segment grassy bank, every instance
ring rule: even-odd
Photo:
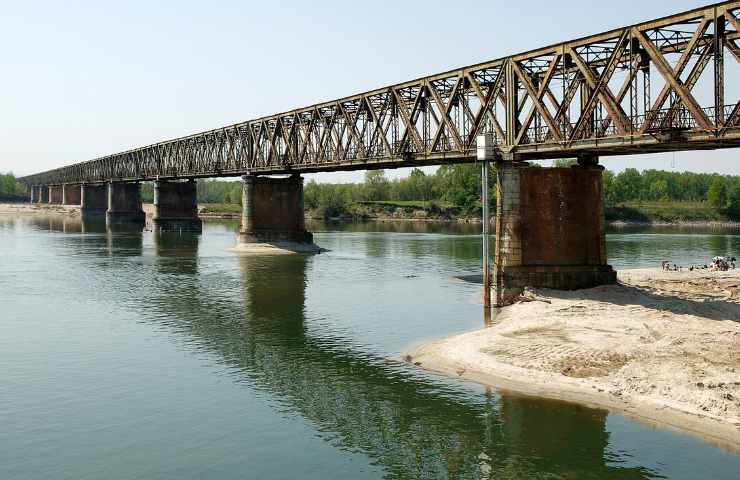
[[[463,208],[448,202],[432,201],[366,201],[352,203],[340,214],[328,216],[332,218],[337,218],[347,220],[363,220],[384,219],[417,220],[460,221],[479,220],[479,215],[465,214]],[[238,217],[241,213],[241,205],[232,203],[202,203],[199,207],[199,214],[203,216],[230,217]],[[326,212],[320,210],[307,208],[306,217],[317,219],[327,218]]]
[[[729,222],[733,220],[727,214],[712,207],[706,202],[626,202],[604,209],[607,222],[650,223],[675,223],[698,222]]]
[[[241,214],[242,204],[226,203],[204,203],[199,205],[199,214],[202,216],[234,217],[239,217]]]

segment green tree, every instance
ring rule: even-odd
[[[365,199],[371,201],[384,200],[388,199],[389,190],[388,185],[389,183],[385,175],[384,170],[370,170],[365,173]]]
[[[648,194],[651,200],[665,201],[669,200],[668,187],[668,182],[664,179],[660,179],[652,182],[650,186]]]
[[[603,183],[604,197],[605,205],[610,207],[616,205],[619,201],[616,187],[616,183],[615,176],[613,172],[609,170],[605,170],[603,173]]]
[[[725,183],[721,177],[715,177],[711,184],[707,193],[707,200],[712,207],[718,210],[725,208],[727,203],[727,192]]]
[[[633,168],[628,168],[617,175],[616,179],[618,196],[621,201],[637,200],[641,198],[642,182],[640,172]]]
[[[554,161],[552,166],[555,168],[566,168],[571,167],[578,164],[576,159],[563,158],[565,159],[558,159]]]
[[[0,195],[5,196],[12,196],[16,194],[16,181],[15,177],[11,172],[6,174],[0,174]]]
[[[729,190],[727,197],[727,201],[728,213],[734,218],[740,217],[740,183],[735,183]]]

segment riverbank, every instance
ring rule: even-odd
[[[481,223],[481,213],[476,211],[468,211],[449,203],[429,201],[378,201],[353,204],[346,208],[333,212],[307,209],[305,215],[307,219],[355,222],[360,221],[399,221],[477,224]],[[724,214],[715,210],[704,202],[633,202],[605,208],[605,218],[608,225],[616,227],[629,226],[673,226],[709,228],[713,227],[740,228],[740,223]],[[233,204],[203,204],[200,208],[201,216],[217,218],[239,218],[242,206]]]
[[[436,223],[441,224],[450,223],[477,224],[481,223],[481,219],[476,217],[462,216],[427,215],[423,214],[403,211],[388,212],[383,210],[374,214],[360,217],[342,216],[327,219],[313,211],[306,211],[306,220],[358,222],[370,221],[381,222],[403,222]],[[677,226],[691,228],[740,228],[740,222],[711,220],[677,221],[632,221],[617,220],[607,221],[608,225],[616,228],[627,227],[665,227]],[[0,203],[0,214],[15,214],[19,213],[34,214],[55,214],[75,216],[79,215],[79,206],[69,206],[45,204],[13,203]],[[241,206],[228,204],[204,204],[199,207],[199,216],[203,218],[237,220],[241,218]],[[153,204],[145,203],[142,208],[149,217],[153,214]]]
[[[0,203],[0,214],[31,214],[46,215],[53,214],[69,216],[79,216],[80,212],[80,206],[71,206],[48,204],[13,203]]]
[[[666,272],[650,269],[619,271],[620,284],[573,292],[537,290],[527,292],[527,300],[498,311],[491,327],[436,341],[420,347],[406,356],[406,360],[426,369],[467,379],[513,392],[580,403],[615,410],[651,423],[672,426],[696,434],[733,450],[740,450],[740,270],[725,272]]]

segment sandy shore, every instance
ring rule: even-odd
[[[0,214],[35,214],[48,215],[53,214],[71,216],[78,216],[80,212],[80,206],[72,206],[45,204],[13,203],[0,203]]]
[[[289,242],[283,242],[274,244],[262,243],[250,243],[238,244],[228,250],[238,254],[247,256],[252,255],[260,256],[265,255],[286,255],[309,254],[319,254],[328,251],[313,244],[304,244]]]
[[[673,426],[698,435],[732,450],[740,450],[740,269],[729,272],[664,272],[656,270],[627,270],[618,273],[621,284],[574,292],[539,290],[528,292],[529,301],[502,309],[495,315],[492,327],[433,342],[411,352],[405,359],[426,369],[457,376],[505,390],[608,408],[651,423]]]

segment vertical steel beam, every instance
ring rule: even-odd
[[[517,129],[518,117],[518,92],[516,75],[512,64],[513,60],[509,59],[505,64],[504,70],[505,80],[506,116],[506,145],[510,148],[514,148],[518,133]]]
[[[715,99],[715,127],[718,129],[724,125],[724,56],[725,32],[725,11],[719,12],[718,7],[714,7],[714,77]]]

